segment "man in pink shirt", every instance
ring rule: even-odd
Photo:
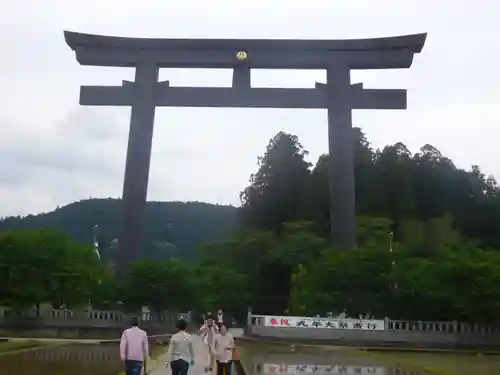
[[[120,356],[125,365],[125,371],[126,375],[140,375],[144,365],[144,374],[147,374],[146,366],[146,362],[149,356],[149,349],[148,340],[146,332],[138,327],[138,317],[133,317],[131,323],[131,327],[125,330],[124,331],[121,337],[120,346]]]

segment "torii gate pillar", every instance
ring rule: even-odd
[[[327,83],[328,101],[327,112],[328,120],[329,172],[330,234],[333,242],[338,249],[353,249],[356,245],[355,181],[354,174],[354,156],[352,130],[352,118],[351,101],[349,95],[351,85],[349,65],[347,61],[340,61],[336,64],[333,64],[327,68]]]
[[[144,214],[147,196],[154,124],[156,95],[159,71],[158,67],[154,64],[146,62],[140,64],[136,67],[132,102],[129,133],[122,198],[123,219],[120,240],[120,250],[117,267],[117,276],[123,277],[128,263],[138,259],[142,253],[138,250],[142,248],[144,242],[143,238]]]

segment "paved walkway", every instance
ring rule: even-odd
[[[194,362],[195,362],[194,366],[190,366],[189,370],[188,375],[203,375],[210,374],[204,372],[204,364],[206,361],[205,353],[203,345],[204,345],[199,337],[193,334],[194,342],[194,351],[195,357]],[[148,366],[148,375],[160,375],[171,374],[171,367],[165,368],[166,354],[168,347],[165,347],[163,352],[157,359],[152,361]]]

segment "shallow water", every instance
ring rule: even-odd
[[[433,368],[444,373],[467,375],[500,375],[500,357],[462,354],[399,352],[375,352],[376,358],[372,354],[344,348],[329,348],[297,347],[289,345],[249,345],[237,344],[246,352],[244,362],[249,375],[414,375],[431,375],[418,370],[393,364],[396,360],[419,367]],[[95,345],[85,345],[69,345],[55,348],[37,349],[17,354],[0,355],[0,375],[115,375],[122,371],[122,365],[119,356],[117,344]],[[190,375],[204,375],[201,371],[190,371]]]
[[[7,355],[0,356],[0,375],[115,375],[122,370],[122,364],[119,357],[119,351],[117,345],[109,345],[71,345],[53,348],[42,349],[38,349],[17,354]]]
[[[377,354],[382,358],[393,358],[399,361],[419,367],[431,368],[435,370],[439,373],[466,375],[496,375],[500,374],[500,356],[494,355],[483,355],[471,353],[441,353],[391,352]]]
[[[311,374],[320,375],[429,375],[428,373],[408,368],[382,361],[352,350],[333,349],[327,350],[317,350],[316,354],[313,349],[309,349],[307,353],[303,353],[303,349],[297,350],[290,347],[288,352],[282,348],[275,348],[269,347],[263,348],[253,347],[247,362],[251,362],[251,368],[246,368],[250,375],[307,375]]]

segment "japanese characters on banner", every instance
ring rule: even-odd
[[[386,373],[385,368],[376,366],[356,366],[334,365],[316,365],[296,364],[292,365],[288,364],[273,364],[268,363],[260,365],[261,369],[260,373],[264,375],[296,375],[300,374],[335,375],[385,375]]]
[[[323,328],[334,329],[357,330],[385,330],[385,324],[384,320],[348,319],[324,318],[300,317],[274,316],[265,316],[265,326],[284,328]]]

